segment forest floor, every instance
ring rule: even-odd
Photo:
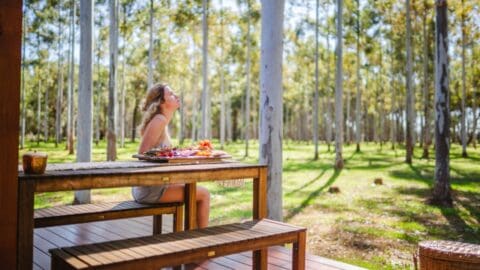
[[[307,227],[308,231],[307,246],[309,253],[372,269],[412,269],[412,256],[419,241],[435,239],[453,240],[480,244],[480,149],[468,148],[469,158],[461,158],[461,146],[452,145],[451,156],[451,182],[453,190],[454,206],[450,208],[431,206],[424,203],[430,193],[433,182],[434,166],[434,154],[431,149],[431,159],[421,159],[422,148],[417,147],[412,166],[404,163],[405,150],[401,147],[391,151],[391,144],[362,144],[362,151],[357,153],[353,144],[344,146],[345,168],[340,171],[333,170],[334,148],[328,153],[326,145],[321,144],[319,159],[313,160],[314,147],[311,143],[286,141],[283,150],[283,199],[284,221]],[[251,215],[251,181],[237,181],[235,187],[209,183],[205,185],[212,192],[211,222],[215,224],[248,219]],[[75,161],[75,155],[68,155],[64,143],[55,148],[54,143],[30,143],[20,154],[28,150],[46,151],[49,155],[49,163]],[[72,192],[36,194],[35,208],[70,203],[73,199]],[[92,191],[92,201],[115,201],[131,198],[130,189],[119,188]],[[240,142],[227,145],[225,150],[238,160],[251,163],[257,162],[258,146],[257,142],[250,142],[250,157],[244,159],[244,145]],[[127,143],[125,148],[118,148],[118,160],[128,160],[135,151],[139,143]],[[102,142],[93,151],[93,160],[100,161],[105,160],[106,143]],[[338,186],[340,193],[328,193],[329,186]],[[375,178],[382,178],[383,185],[374,185]]]

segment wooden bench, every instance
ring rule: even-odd
[[[70,247],[59,248],[50,250],[52,263],[52,269],[160,269],[160,267],[172,266],[194,262],[241,252],[265,249],[271,246],[293,243],[292,262],[292,269],[305,269],[305,257],[306,229],[275,221],[264,219],[259,221],[251,221],[243,223],[237,223],[174,233],[157,235]],[[261,269],[266,269],[266,263],[256,266]]]
[[[61,225],[73,224],[97,221],[136,217],[143,216],[153,216],[153,234],[160,234],[162,231],[162,214],[173,214],[173,232],[182,231],[183,225],[183,203],[146,204],[141,204],[134,201],[125,201],[123,202],[113,202],[90,204],[69,205],[38,209],[34,210],[34,227],[38,228]]]

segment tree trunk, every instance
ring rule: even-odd
[[[110,58],[109,69],[109,84],[108,115],[107,138],[107,161],[114,161],[116,158],[116,132],[115,132],[117,124],[117,93],[116,88],[117,70],[118,48],[118,33],[117,20],[118,16],[117,7],[117,0],[109,0],[109,13],[110,17],[109,40],[109,54]]]
[[[92,64],[93,60],[92,53],[93,37],[92,33],[93,27],[93,0],[82,0],[80,3],[80,53],[79,76],[78,105],[78,117],[77,126],[78,124],[77,162],[87,162],[91,161],[92,135]],[[75,191],[75,195],[74,202],[81,203],[90,203],[90,190],[83,190],[81,191]]]
[[[435,66],[435,108],[436,112],[435,131],[435,143],[436,147],[435,156],[435,180],[431,202],[437,204],[451,206],[452,204],[449,168],[449,151],[450,129],[450,115],[449,76],[448,45],[448,29],[447,0],[436,0],[435,6],[436,12],[436,19],[435,23],[436,27]]]
[[[313,104],[313,140],[315,147],[314,156],[314,160],[317,160],[319,155],[318,147],[319,147],[318,141],[318,137],[319,127],[318,128],[319,120],[319,91],[319,68],[318,64],[319,60],[319,0],[316,0],[316,5],[315,28],[315,88]]]
[[[282,130],[283,109],[282,68],[283,38],[284,6],[284,0],[262,0],[261,19],[262,30],[261,33],[261,39],[260,92],[260,137],[259,164],[268,164],[267,185],[267,206],[268,218],[281,221],[283,219],[282,210]]]
[[[21,117],[20,122],[21,126],[20,137],[20,149],[24,149],[25,139],[25,128],[26,122],[25,117],[26,119],[25,102],[25,65],[26,67],[25,58],[25,54],[26,46],[25,37],[27,28],[26,25],[26,17],[24,13],[23,19],[22,44],[22,57],[21,64],[22,68],[21,79]]]
[[[74,91],[74,72],[75,64],[74,60],[75,44],[75,22],[76,6],[76,2],[72,0],[72,5],[70,17],[71,17],[70,34],[70,39],[69,62],[69,75],[68,79],[69,83],[68,89],[67,112],[67,146],[69,154],[74,154],[74,136],[73,113]]]
[[[94,122],[95,136],[95,144],[98,146],[100,138],[100,121],[101,117],[100,108],[102,99],[100,78],[101,74],[100,69],[100,52],[98,52],[96,56],[95,70],[96,70],[97,75],[97,79],[95,83],[95,87],[93,91],[96,93],[96,102],[94,106],[94,113],[95,117],[93,118]]]
[[[411,28],[410,5],[410,0],[406,0],[406,38],[407,65],[406,70],[406,89],[407,93],[406,98],[406,110],[407,114],[406,125],[406,163],[410,164],[412,163],[413,149],[414,145],[413,144],[414,123],[413,104],[412,74],[412,63],[411,40]]]
[[[336,0],[337,7],[336,36],[337,39],[336,44],[336,63],[335,86],[335,130],[336,128],[335,149],[336,153],[335,168],[339,170],[343,168],[344,165],[342,153],[343,143],[343,106],[342,102],[343,90],[343,72],[342,68],[343,58],[343,37],[342,30],[343,32],[342,22],[343,16],[342,12],[343,8],[343,0]]]
[[[227,99],[226,110],[226,138],[228,142],[231,142],[233,137],[233,132],[232,117],[231,98],[229,98]],[[231,94],[227,95],[230,96],[230,95]],[[229,92],[230,94],[230,91]]]
[[[220,61],[220,95],[221,100],[220,115],[220,148],[224,150],[225,138],[225,120],[226,122],[225,116],[226,112],[225,111],[225,91],[224,86],[225,88],[224,73],[224,38],[223,40],[224,32],[224,21],[223,14],[224,16],[223,4],[223,0],[220,0],[220,7],[221,11],[220,18],[221,33],[220,48],[221,52]]]
[[[149,24],[150,22],[149,29],[149,41],[148,62],[148,89],[152,88],[153,82],[153,31],[154,25],[153,27],[154,5],[154,1],[150,0],[150,18]]]
[[[361,66],[360,59],[360,7],[359,0],[356,0],[357,8],[357,16],[356,27],[357,25],[356,34],[356,91],[356,96],[355,113],[355,117],[356,145],[356,152],[360,152],[361,132],[361,90],[360,85],[361,81],[360,74],[360,64]]]
[[[245,124],[245,157],[249,156],[248,149],[249,151],[249,146],[250,124],[250,94],[251,96],[250,89],[250,83],[251,49],[251,41],[250,26],[251,28],[250,0],[246,0],[247,4],[247,42],[246,76],[246,90],[244,118]]]
[[[48,112],[49,106],[49,89],[48,85],[46,85],[45,90],[45,98],[44,117],[44,121],[43,125],[44,131],[44,141],[45,143],[48,142],[49,134],[48,118],[49,118]],[[46,69],[49,70],[49,68]],[[47,81],[48,83],[48,80]]]
[[[391,126],[390,131],[391,149],[395,151],[396,136],[397,132],[396,131],[396,125],[397,119],[396,114],[396,89],[394,73],[394,55],[392,50],[391,55],[391,76],[390,80],[391,90]]]
[[[37,120],[37,127],[36,134],[37,146],[38,146],[40,142],[41,124],[41,79],[39,75],[38,89],[37,92]]]
[[[125,84],[125,70],[126,68],[125,63],[126,61],[125,56],[126,58],[125,52],[122,58],[122,77],[121,94],[120,115],[120,120],[119,118],[120,124],[120,145],[123,149],[125,146],[125,121],[126,123],[125,100],[126,93]]]
[[[475,149],[476,149],[477,136],[477,123],[478,119],[477,112],[477,103],[476,90],[478,85],[477,84],[478,82],[476,77],[472,75],[472,99],[473,106],[472,110],[473,118],[472,132],[473,136],[472,137],[472,144]],[[474,63],[475,63],[474,52],[474,43],[472,43],[471,52],[472,55],[471,60],[471,70],[472,74],[473,74],[475,66]]]
[[[55,116],[55,146],[56,148],[62,139],[61,129],[61,125],[63,97],[63,51],[62,35],[61,12],[61,4],[59,1],[58,12],[58,34],[57,39],[58,37],[58,57],[57,62],[58,60],[57,83],[57,90]]]
[[[461,129],[462,151],[462,157],[468,157],[466,146],[467,148],[467,143],[466,120],[466,86],[465,57],[466,38],[465,29],[465,17],[464,4],[464,0],[461,1],[462,4],[461,25],[462,48],[462,98],[461,107],[462,105],[461,114]]]
[[[136,97],[135,99],[134,106],[132,117],[132,124],[131,141],[132,143],[135,142],[136,132],[136,126],[137,126],[136,122],[138,110],[139,101]]]
[[[428,47],[427,24],[427,12],[426,1],[424,1],[424,12],[422,20],[423,20],[423,85],[424,107],[424,117],[423,140],[423,151],[422,158],[429,159],[430,134],[430,111],[429,113],[430,95],[428,77]]]
[[[208,20],[208,0],[202,0],[202,25],[203,41],[202,52],[203,58],[202,73],[203,77],[202,82],[202,98],[201,102],[202,110],[202,124],[200,138],[205,139],[210,138],[210,99],[208,85]]]
[[[327,124],[326,131],[326,135],[325,133],[327,146],[328,147],[327,151],[330,152],[331,143],[332,137],[332,109],[330,97],[331,97],[330,84],[331,79],[330,56],[330,29],[328,23],[328,19],[326,19],[327,31],[326,40],[327,38],[327,51],[326,49],[327,57],[327,72],[326,77],[327,79],[325,83],[326,87],[326,98],[325,96],[326,102],[326,126]]]

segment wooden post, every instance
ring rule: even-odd
[[[17,178],[19,130],[20,75],[21,53],[22,19],[22,1],[14,0],[1,0],[0,5],[0,84],[1,89],[0,94],[0,145],[2,145],[2,150],[0,153],[0,212],[7,217],[0,220],[0,232],[2,239],[0,242],[0,260],[2,269],[15,269],[18,257],[17,253],[17,196],[18,186]]]
[[[259,177],[254,179],[253,188],[253,219],[261,219],[267,217],[267,187],[266,189],[267,181],[267,167],[259,168]],[[262,249],[253,252],[252,262],[253,264],[253,269],[267,269],[268,263],[267,265],[268,249]]]
[[[19,181],[18,190],[18,258],[22,258],[18,260],[18,269],[32,269],[33,259],[33,236],[34,222],[33,218],[34,200],[34,186],[32,181],[27,180]]]
[[[292,269],[295,270],[304,270],[305,268],[306,250],[305,252],[306,242],[306,233],[307,232],[303,231],[298,233],[298,240],[297,242],[293,244],[292,257],[293,255],[292,262]]]
[[[189,184],[185,184],[185,230],[191,230],[196,228],[196,211],[197,213],[196,204],[196,183],[191,183]]]

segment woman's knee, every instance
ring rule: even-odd
[[[203,201],[209,201],[210,199],[210,193],[207,188],[199,186],[197,188],[197,196],[198,200]]]

